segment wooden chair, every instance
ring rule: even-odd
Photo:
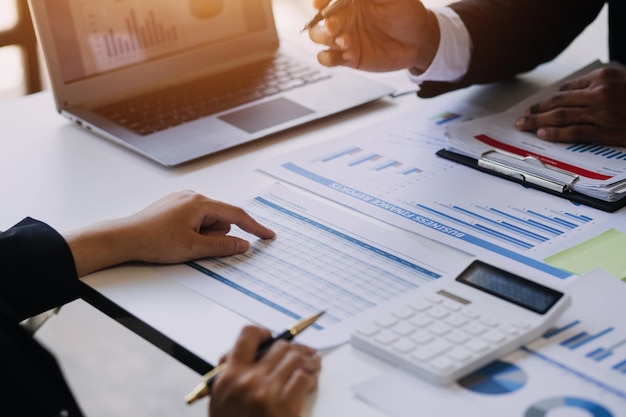
[[[5,31],[0,32],[0,47],[15,45],[21,48],[23,52],[23,61],[24,77],[26,89],[26,94],[37,92],[42,89],[42,85],[37,41],[35,35],[27,0],[15,0],[17,8],[18,21],[15,26]]]

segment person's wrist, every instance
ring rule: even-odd
[[[123,226],[123,221],[115,220],[110,220],[97,223],[63,235],[69,246],[73,256],[78,276],[83,276],[101,269],[127,262],[136,258],[136,249],[132,247],[133,241],[132,233]]]
[[[434,13],[430,10],[426,8],[426,17],[424,27],[420,29],[420,31],[422,38],[419,45],[415,62],[409,69],[412,75],[421,75],[429,68],[433,61],[439,48],[440,38],[440,31],[438,21]]]

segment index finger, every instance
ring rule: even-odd
[[[230,354],[228,360],[237,363],[245,363],[250,364],[255,362],[257,349],[261,343],[267,340],[271,337],[270,331],[256,326],[248,325],[242,329]]]
[[[234,224],[238,226],[239,228],[260,238],[265,239],[271,239],[276,236],[275,232],[261,224],[253,218],[244,210],[238,207],[223,203],[218,203],[217,207],[213,206],[215,202],[207,202],[206,213],[214,213],[214,217],[218,217],[216,219],[206,215],[202,226],[208,226],[216,220],[223,223]]]
[[[327,7],[329,4],[331,0],[313,0],[313,2],[312,3],[314,8],[318,10],[321,10]]]
[[[564,83],[559,87],[559,91],[563,91],[576,90],[587,88],[591,85],[592,81],[591,77],[588,75],[584,75],[584,76],[568,81]]]

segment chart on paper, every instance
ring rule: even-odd
[[[435,153],[442,144],[430,119],[420,121],[410,114],[278,157],[260,167],[267,173],[394,225],[427,237],[432,238],[481,256],[495,254],[507,257],[550,273],[560,279],[570,277],[570,273],[544,263],[539,253],[545,253],[546,249],[593,228],[598,222],[607,218],[608,214],[502,180],[437,157]]]
[[[394,300],[450,273],[458,273],[466,263],[466,256],[451,257],[431,250],[408,236],[405,238],[340,211],[331,211],[323,205],[277,185],[271,191],[253,198],[244,207],[253,217],[277,232],[277,239],[270,241],[256,240],[240,231],[232,232],[254,242],[246,253],[228,257],[207,259],[189,263],[195,273],[176,278],[179,282],[212,299],[229,307],[235,306],[239,313],[261,324],[277,330],[298,319],[322,310],[327,311],[303,337],[311,336],[311,345],[344,343],[348,339],[352,321],[377,306]]]

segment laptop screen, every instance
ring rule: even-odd
[[[62,78],[65,83],[83,80],[93,76],[169,56],[249,35],[267,29],[268,21],[262,2],[246,0],[53,0],[54,6],[49,8],[49,19],[55,43],[62,46],[58,51]]]

